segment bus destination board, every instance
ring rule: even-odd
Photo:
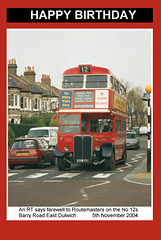
[[[74,103],[85,103],[94,102],[94,91],[75,91],[74,94]]]

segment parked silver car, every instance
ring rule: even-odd
[[[140,148],[140,140],[137,136],[136,132],[127,132],[127,143],[126,144],[127,148],[131,148],[136,149]]]

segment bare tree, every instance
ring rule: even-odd
[[[132,117],[131,118],[131,128],[134,127],[134,124],[139,125],[138,118],[140,117],[143,125],[145,114],[146,116],[146,111],[145,104],[142,100],[143,93],[141,88],[139,87],[135,87],[137,88],[133,88],[128,92],[127,96],[128,112],[128,116]]]

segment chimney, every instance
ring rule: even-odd
[[[8,73],[15,75],[17,75],[17,67],[16,60],[14,59],[10,59],[12,60],[8,60]]]
[[[34,67],[31,68],[30,66],[26,67],[25,66],[25,70],[24,75],[27,79],[33,81],[31,82],[35,82],[35,76],[36,74],[34,70]]]
[[[42,74],[41,83],[50,87],[51,85],[51,80],[50,75]]]

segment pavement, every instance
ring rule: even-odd
[[[151,185],[151,174],[152,176],[151,172],[147,172],[147,158],[145,158],[140,164],[127,175],[124,179],[126,181],[138,184],[149,185]]]

